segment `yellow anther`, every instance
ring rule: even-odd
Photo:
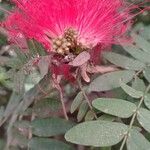
[[[62,42],[61,40],[56,40],[55,42],[57,46],[61,46]]]

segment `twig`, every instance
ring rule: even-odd
[[[150,84],[149,84],[144,93],[140,100],[140,101],[134,113],[130,122],[130,123],[127,133],[126,133],[120,148],[120,150],[123,150],[125,144],[129,135],[130,131],[131,130],[133,125],[138,112],[144,100],[145,94],[148,93],[149,89],[150,91]]]
[[[16,114],[15,113],[12,117],[7,129],[7,138],[6,145],[4,150],[9,150],[9,147],[11,143],[13,138],[12,133],[12,128],[14,123],[17,119],[18,115]]]
[[[82,84],[79,76],[77,80],[77,81],[80,89],[83,94],[84,97],[88,104],[90,109],[93,113],[96,120],[98,118],[96,114],[93,110],[93,108],[87,95],[85,92],[85,91],[82,86]]]
[[[136,73],[134,76],[134,78],[138,77],[140,74],[141,73],[142,73],[144,69],[142,69],[137,72]]]
[[[59,90],[60,94],[60,98],[62,105],[63,110],[65,118],[67,119],[65,120],[69,120],[66,109],[64,101],[62,89],[60,88]]]
[[[65,119],[68,120],[69,120],[69,118],[67,114],[67,111],[65,105],[63,93],[62,89],[59,83],[55,77],[53,77],[53,80],[55,88],[59,91],[60,97],[61,102],[64,115]]]

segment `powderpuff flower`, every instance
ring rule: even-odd
[[[130,27],[131,23],[131,18],[134,16],[129,12],[137,6],[128,3],[124,0],[41,0],[43,1],[35,0],[12,0],[16,5],[15,9],[9,15],[3,23],[3,24],[8,31],[10,35],[14,36],[20,34],[24,35],[27,39],[34,39],[41,43],[46,48],[47,52],[53,52],[58,55],[54,56],[53,61],[55,65],[52,69],[57,75],[62,73],[68,76],[69,69],[70,71],[70,66],[75,66],[73,67],[82,66],[86,62],[79,60],[82,59],[89,61],[89,57],[94,62],[99,54],[101,50],[108,46],[118,43],[118,41],[125,40],[127,36],[127,32]],[[82,76],[86,76],[86,69],[82,67],[84,71]],[[84,52],[84,56],[83,54],[74,60],[76,56]],[[71,61],[75,62],[77,63],[68,63]],[[88,55],[85,51],[90,53]],[[60,56],[64,58],[57,57]],[[85,58],[85,55],[88,56]],[[86,80],[89,81],[89,79]]]
[[[116,43],[118,39],[123,39],[130,25],[130,20],[131,16],[130,12],[131,8],[128,3],[123,0],[61,0],[41,0],[43,1],[35,0],[13,0],[17,5],[13,12],[7,18],[4,24],[10,33],[14,35],[20,33],[24,35],[30,39],[35,39],[41,43],[46,47],[48,51],[52,50],[62,54],[66,54],[71,49],[77,52],[77,49],[90,49],[94,47],[100,43],[104,45],[108,45],[114,43]]]

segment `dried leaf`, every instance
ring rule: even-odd
[[[89,53],[84,51],[85,52],[80,53],[73,61],[68,64],[74,66],[76,66],[74,67],[80,66],[87,62],[90,58],[90,54]]]

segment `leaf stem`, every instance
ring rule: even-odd
[[[93,113],[96,120],[98,118],[96,114],[93,110],[93,108],[87,95],[85,91],[82,86],[82,84],[80,78],[77,79],[78,85],[80,89],[83,94],[84,97],[86,101],[89,106],[90,109]]]
[[[69,120],[67,113],[66,107],[64,101],[62,90],[60,89],[59,93],[60,91],[60,98],[62,105],[64,115],[66,120]]]
[[[130,122],[130,123],[127,133],[126,133],[120,148],[120,150],[123,150],[125,144],[129,135],[130,131],[131,130],[133,125],[138,112],[144,100],[145,94],[148,93],[149,89],[150,91],[150,84],[149,84],[146,89],[142,97],[141,98],[139,103],[134,113]]]
[[[58,80],[54,77],[51,78],[53,78],[53,82],[54,86],[58,91],[60,95],[60,99],[62,106],[64,116],[66,120],[69,120],[69,118],[67,114],[66,106],[65,105],[63,92]]]

